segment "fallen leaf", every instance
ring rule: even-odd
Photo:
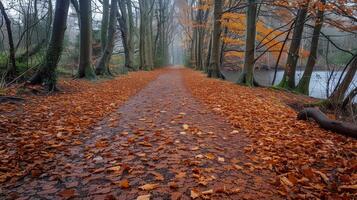
[[[199,190],[193,189],[192,188],[190,195],[192,199],[195,199],[201,196],[201,192]]]
[[[212,160],[215,158],[215,155],[211,153],[209,153],[205,155],[206,158]]]
[[[108,171],[117,172],[121,170],[121,166],[116,166],[108,168]]]
[[[190,127],[186,124],[183,124],[182,126],[184,130],[188,130],[189,128]]]
[[[281,184],[282,182],[285,186],[286,185],[290,187],[293,187],[295,185],[289,181],[286,177],[280,177]]]
[[[238,165],[234,164],[233,167],[237,170],[242,170],[244,168]]]
[[[150,200],[151,195],[149,194],[147,195],[142,195],[137,197],[137,200]]]
[[[343,185],[338,188],[341,190],[357,190],[357,184],[353,185]]]
[[[75,190],[73,189],[67,189],[62,191],[58,194],[65,199],[67,199],[71,198],[75,196]]]
[[[146,184],[144,185],[139,187],[139,189],[146,190],[144,191],[149,191],[154,189],[158,187],[160,185],[158,184]]]
[[[119,182],[119,186],[124,189],[126,189],[130,187],[129,181],[126,179],[123,180]]]
[[[329,182],[329,179],[326,174],[323,173],[319,171],[315,170],[313,171],[318,174],[319,174],[326,184],[330,183]]]
[[[214,193],[213,189],[209,189],[211,190],[204,191],[201,193],[205,195],[209,194],[213,194]]]
[[[177,173],[175,177],[179,179],[182,178],[186,177],[186,172],[179,172],[178,175]]]

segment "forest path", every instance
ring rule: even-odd
[[[263,170],[250,170],[251,161],[245,156],[244,149],[250,142],[248,138],[238,134],[224,118],[214,114],[194,99],[184,85],[180,69],[169,69],[123,105],[118,111],[99,123],[89,136],[83,138],[83,145],[71,147],[56,159],[60,160],[52,170],[37,178],[25,178],[19,186],[10,189],[21,197],[29,197],[53,199],[69,198],[102,199],[135,199],[142,195],[150,195],[150,199],[191,199],[191,197],[218,199],[275,199],[279,198],[269,183],[274,176]]]

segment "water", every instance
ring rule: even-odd
[[[327,98],[327,84],[331,71],[316,71],[313,72],[310,84],[310,96],[317,98],[323,99]],[[269,70],[255,70],[255,79],[262,85],[267,86],[271,86],[272,81],[274,76],[274,71]],[[223,71],[223,73],[229,81],[236,82],[238,78],[240,71]],[[331,93],[335,87],[342,72],[335,72],[332,77],[330,83],[329,91],[331,95]],[[282,79],[284,71],[278,71],[275,84],[280,82]],[[296,85],[303,75],[303,71],[297,71],[296,76]],[[350,86],[349,91],[353,88],[357,87],[357,74]]]

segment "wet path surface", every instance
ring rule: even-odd
[[[214,199],[271,199],[280,198],[270,191],[271,174],[263,170],[255,169],[253,162],[245,154],[245,150],[249,143],[249,139],[239,134],[242,130],[234,130],[224,118],[214,114],[196,101],[185,88],[180,69],[172,69],[160,76],[130,100],[115,113],[98,123],[90,135],[84,135],[78,146],[63,149],[63,154],[55,156],[58,161],[56,165],[48,167],[38,175],[34,174],[26,177],[18,182],[16,187],[6,188],[1,191],[10,199],[14,198],[33,199],[61,199],[65,198],[84,199],[136,199],[141,195],[149,195],[151,199],[191,199],[191,197]]]

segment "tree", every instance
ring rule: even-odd
[[[107,43],[108,30],[109,24],[109,0],[103,0],[103,13],[101,27],[101,43],[102,53],[104,52],[106,43]]]
[[[8,64],[5,74],[6,79],[10,81],[11,80],[15,78],[17,74],[16,60],[15,57],[15,51],[13,38],[11,26],[11,21],[8,16],[5,10],[3,3],[0,0],[0,9],[1,13],[3,16],[4,17],[7,31],[9,47],[9,56],[10,64]]]
[[[108,31],[107,40],[104,51],[101,56],[98,62],[97,63],[95,71],[97,75],[111,75],[110,69],[109,68],[109,64],[112,54],[114,47],[115,38],[116,26],[116,18],[118,6],[117,4],[117,0],[111,0],[110,12],[109,21]]]
[[[133,59],[134,58],[130,57],[134,55],[130,54],[129,45],[129,33],[130,35],[129,29],[128,14],[127,10],[127,6],[126,2],[120,1],[118,1],[119,9],[120,9],[120,13],[118,13],[118,21],[120,26],[120,30],[122,38],[123,48],[124,46],[125,61],[124,72],[128,71],[127,70],[127,69],[132,68]]]
[[[134,19],[133,15],[132,4],[131,0],[126,0],[128,13],[128,33],[127,37],[128,43],[127,41],[128,57],[129,57],[128,61],[128,65],[131,69],[135,70],[134,61],[134,51],[135,46],[134,39],[135,39],[134,34]]]
[[[203,0],[199,0],[198,3],[198,8],[195,21],[195,29],[194,27],[195,35],[194,40],[195,49],[194,47],[195,52],[194,53],[195,57],[194,59],[196,63],[195,62],[196,69],[201,70],[205,69],[204,68],[204,55],[203,57],[204,50],[203,52],[204,45],[204,41],[206,33],[206,25],[208,18],[210,10],[210,5],[208,5],[208,3]]]
[[[296,66],[299,58],[299,54],[300,46],[306,18],[308,10],[309,2],[309,0],[303,4],[301,8],[299,8],[295,21],[295,26],[289,51],[288,56],[288,58],[283,77],[280,83],[279,82],[279,87],[285,88],[288,89],[294,89],[295,87],[295,82]]]
[[[318,46],[320,35],[321,30],[323,25],[324,16],[324,12],[326,1],[327,0],[321,0],[322,6],[318,6],[319,9],[317,15],[314,28],[313,33],[311,44],[310,53],[304,73],[295,90],[303,94],[308,95],[309,95],[309,89],[310,81],[315,63],[316,63]]]
[[[154,65],[153,60],[153,50],[152,31],[152,21],[153,17],[152,13],[153,5],[154,2],[151,0],[139,0],[140,14],[140,69],[147,70],[152,70]]]
[[[220,53],[220,45],[221,25],[221,17],[223,8],[223,4],[222,0],[215,0],[214,3],[214,23],[212,43],[211,55],[209,67],[208,72],[208,77],[217,78],[221,78],[222,76],[221,72],[220,71],[220,65],[219,67],[220,61],[220,57],[219,59]]]
[[[257,7],[256,0],[248,0],[247,16],[246,19],[247,20],[246,35],[245,55],[244,64],[243,70],[239,78],[238,83],[240,83],[245,84],[249,86],[253,86],[254,84],[254,77],[253,70],[254,72],[255,54],[255,49],[256,31],[256,27]]]
[[[81,78],[86,78],[91,79],[95,78],[95,74],[91,64],[92,52],[92,26],[91,21],[92,23],[91,8],[91,1],[83,0],[79,0],[80,18],[80,59],[78,71],[78,77]]]
[[[340,105],[344,101],[346,93],[356,73],[357,69],[357,55],[354,55],[354,56],[349,63],[350,63],[349,69],[344,77],[344,78],[341,83],[342,84],[339,84],[335,90],[328,99],[329,104],[336,105]]]
[[[62,51],[63,47],[64,35],[66,29],[66,25],[69,7],[70,1],[68,0],[56,0],[55,14],[53,22],[53,27],[50,42],[47,48],[46,54],[44,59],[34,76],[30,79],[30,83],[35,84],[39,84],[44,83],[44,84],[48,91],[52,91],[56,90],[56,85],[57,79],[56,74],[56,70]]]

